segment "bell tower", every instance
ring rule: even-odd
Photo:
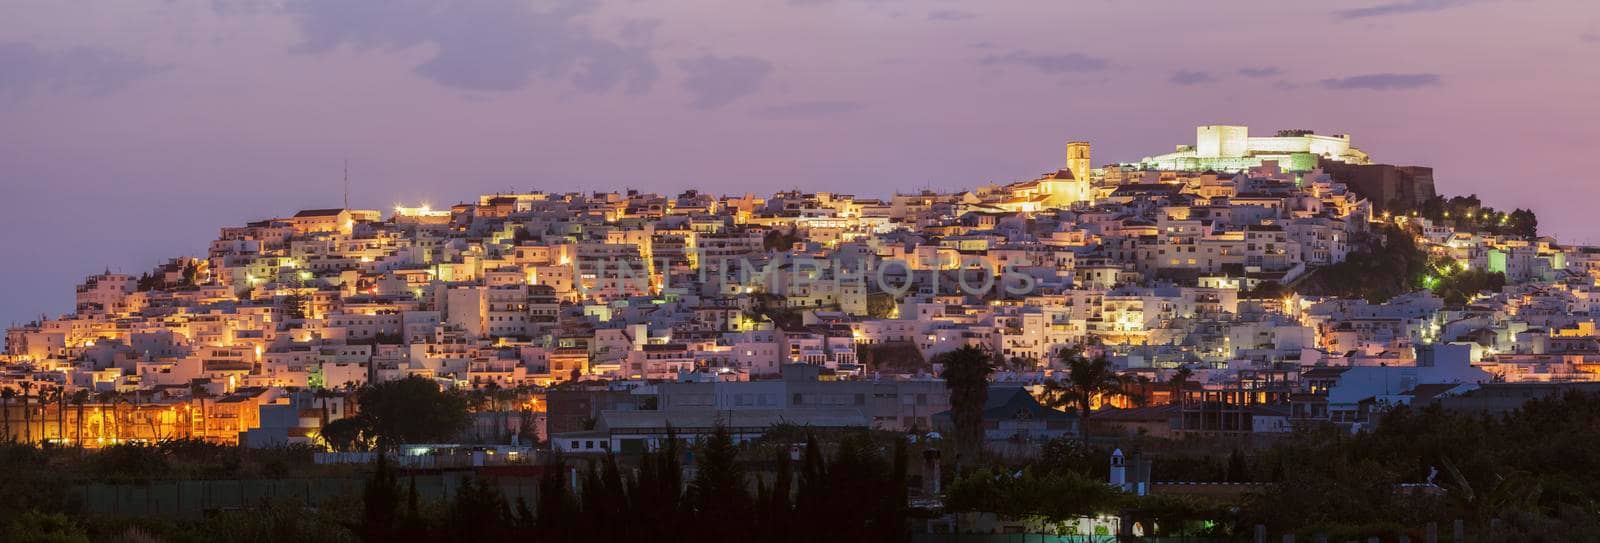
[[[1091,166],[1090,149],[1090,143],[1083,141],[1069,141],[1066,146],[1066,167],[1073,175],[1076,180],[1087,182],[1089,179]]]

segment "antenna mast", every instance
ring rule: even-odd
[[[344,161],[343,189],[343,206],[347,211],[349,208],[349,186],[348,163],[348,158],[346,157]]]

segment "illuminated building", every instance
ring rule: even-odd
[[[1283,130],[1270,137],[1250,137],[1247,126],[1209,125],[1196,128],[1196,143],[1192,145],[1179,145],[1175,152],[1145,157],[1139,161],[1138,166],[1157,170],[1238,172],[1263,165],[1263,161],[1277,161],[1283,169],[1290,171],[1309,171],[1317,167],[1319,159],[1354,164],[1369,164],[1368,154],[1352,146],[1349,135],[1319,135],[1307,130]]]

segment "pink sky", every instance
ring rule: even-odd
[[[1021,179],[1059,166],[1066,139],[1092,140],[1096,163],[1133,160],[1192,140],[1195,124],[1248,124],[1259,133],[1287,127],[1348,134],[1378,161],[1434,166],[1441,193],[1476,193],[1496,208],[1530,207],[1539,212],[1542,230],[1573,242],[1600,243],[1600,229],[1588,220],[1600,198],[1600,180],[1588,161],[1600,137],[1600,6],[1592,2],[1401,0],[1352,3],[854,0],[262,1],[76,2],[11,0],[0,20],[0,248],[6,256],[0,324],[70,310],[72,284],[105,267],[136,274],[170,256],[200,254],[218,227],[339,204],[341,161],[352,161],[353,205],[383,209],[398,203],[448,204],[498,190],[688,189],[765,193],[794,187],[876,195],[928,186],[944,189]]]

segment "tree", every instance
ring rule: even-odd
[[[1193,371],[1187,367],[1181,367],[1168,379],[1172,388],[1171,395],[1173,402],[1181,402],[1184,391],[1193,375]]]
[[[77,417],[76,441],[78,448],[83,449],[83,438],[84,408],[89,399],[89,391],[84,389],[78,389],[72,396],[71,402],[76,407]]]
[[[867,307],[867,316],[876,319],[884,319],[889,317],[897,307],[897,302],[891,294],[884,292],[875,292],[867,295],[866,305]]]
[[[909,540],[909,531],[906,525],[908,494],[907,488],[909,463],[906,439],[900,438],[895,440],[891,460],[890,472],[886,482],[887,488],[879,494],[881,503],[876,521],[879,533],[873,540],[885,542],[901,542]]]
[[[575,539],[571,524],[579,508],[566,482],[567,466],[562,458],[554,457],[543,466],[544,471],[540,478],[535,517],[536,521],[535,533],[537,541],[570,541]]]
[[[15,543],[88,543],[90,539],[81,526],[76,523],[73,518],[61,513],[43,513],[36,511],[30,511],[7,521],[0,530],[0,539]]]
[[[1498,292],[1507,284],[1504,273],[1478,270],[1464,270],[1456,271],[1453,262],[1448,268],[1442,269],[1436,268],[1436,278],[1427,280],[1423,286],[1431,286],[1434,293],[1442,298],[1446,305],[1454,307],[1463,306],[1479,293],[1486,291],[1492,293]]]
[[[363,508],[362,519],[358,532],[366,543],[400,541],[400,535],[394,532],[400,500],[400,490],[395,477],[389,467],[389,462],[386,454],[381,452],[376,455],[373,474],[363,489]]]
[[[3,424],[4,430],[3,440],[8,442],[13,439],[11,432],[9,405],[16,394],[14,390],[8,387],[0,390],[0,414],[3,414],[4,419],[0,423]]]
[[[1110,396],[1127,395],[1124,381],[1104,356],[1089,359],[1081,354],[1064,356],[1068,375],[1065,381],[1050,380],[1044,384],[1045,405],[1055,408],[1072,407],[1079,416],[1080,435],[1087,435],[1087,420],[1091,414],[1095,401]]]
[[[1517,208],[1507,218],[1511,231],[1517,235],[1529,238],[1537,237],[1538,233],[1538,221],[1535,213],[1531,210]]]
[[[821,518],[830,510],[830,490],[827,465],[819,444],[814,435],[807,435],[799,477],[793,518],[797,520]],[[794,526],[798,540],[817,540],[820,535],[819,526],[812,523],[799,522]]]
[[[754,512],[748,492],[748,483],[744,472],[737,460],[738,451],[726,427],[719,423],[712,434],[701,446],[696,473],[689,487],[689,510],[695,517],[695,523],[702,531],[701,536],[713,541],[746,541],[754,536],[747,523]]]
[[[199,383],[191,383],[190,388],[191,396],[198,401],[199,405],[200,423],[200,435],[202,439],[209,438],[209,433],[206,406],[206,399],[209,395],[209,392],[205,386]]]
[[[306,309],[308,302],[305,296],[296,293],[285,296],[282,301],[282,309],[287,320],[304,320],[307,315]]]
[[[680,503],[682,496],[682,470],[679,443],[675,430],[669,426],[666,437],[658,448],[645,455],[640,461],[640,472],[635,490],[631,495],[642,526],[653,527],[658,538],[671,541],[680,538]]]
[[[1240,450],[1236,448],[1231,453],[1228,460],[1227,469],[1225,477],[1228,482],[1246,482],[1250,477],[1246,458]]]
[[[116,424],[118,412],[116,402],[120,399],[120,395],[113,391],[102,391],[97,395],[101,424],[99,435],[107,438],[114,443],[119,436],[119,429]],[[112,408],[112,417],[107,417],[105,411],[109,404]]]
[[[454,541],[491,542],[507,540],[508,532],[507,503],[497,487],[483,477],[474,475],[465,479],[451,502],[444,527],[449,539]]]
[[[22,390],[23,429],[22,441],[28,444],[31,440],[31,413],[29,407],[29,394],[34,384],[30,381],[24,381],[18,385]]]
[[[190,260],[183,265],[182,272],[182,286],[195,286],[201,274],[201,270],[197,260]]]
[[[57,387],[54,393],[57,404],[57,440],[65,443],[67,434],[65,430],[66,416],[67,407],[69,396],[66,392],[65,387]]]
[[[763,237],[763,245],[764,249],[769,251],[788,252],[794,244],[802,241],[802,237],[798,233],[797,229],[791,227],[787,232],[774,228],[766,233]]]
[[[942,377],[950,394],[951,413],[957,444],[968,459],[975,459],[980,452],[983,439],[982,413],[988,394],[988,379],[993,370],[989,353],[983,349],[968,345],[935,357],[935,363],[943,365]]]
[[[354,417],[349,417],[327,422],[321,429],[319,435],[325,446],[334,451],[345,452],[364,450],[367,444],[362,434],[367,432],[362,420]]]
[[[1099,480],[1071,471],[1041,471],[1030,467],[1014,473],[997,473],[982,468],[950,484],[945,503],[946,510],[961,512],[988,512],[1007,519],[1030,519],[1047,522],[1058,522],[1114,510],[1120,503],[1118,492]]]
[[[1298,283],[1295,290],[1304,295],[1362,298],[1374,304],[1419,289],[1429,270],[1426,253],[1417,246],[1415,236],[1410,232],[1397,226],[1385,224],[1371,234],[1352,238],[1352,249],[1343,262],[1319,268]]]
[[[469,425],[468,399],[458,391],[443,389],[432,380],[418,376],[410,376],[402,379],[366,385],[357,392],[357,401],[360,411],[357,417],[364,428],[375,439],[378,450],[387,451],[406,443],[444,442],[454,438]]]
[[[767,533],[788,534],[792,516],[791,496],[793,491],[793,471],[789,450],[776,450],[774,458],[776,467],[773,483],[764,500],[760,500],[758,505],[761,509],[759,520],[760,527]]]

